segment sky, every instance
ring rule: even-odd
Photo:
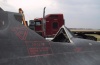
[[[87,28],[100,29],[100,0],[0,0],[0,7],[2,7],[5,11],[18,12],[18,9],[21,8],[24,10],[25,17],[27,21],[31,20],[35,18],[39,18],[43,16],[43,8],[46,7],[46,14],[53,14],[62,13],[64,16],[65,21],[65,25],[70,28]]]

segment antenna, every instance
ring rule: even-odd
[[[46,7],[44,7],[43,12],[43,18],[45,18],[45,11]]]
[[[44,37],[46,33],[45,34],[46,30],[46,24],[45,15],[45,11],[46,7],[44,7],[43,12],[43,22],[42,23],[43,25]]]

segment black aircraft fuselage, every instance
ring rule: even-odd
[[[20,23],[21,21],[21,15],[17,13],[0,10],[0,65],[100,65],[100,43],[98,42],[89,40],[81,39],[73,37],[70,38],[70,42],[57,42],[47,41],[39,35],[33,31],[26,27]]]

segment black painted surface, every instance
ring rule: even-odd
[[[98,43],[93,41],[80,39],[76,38],[72,38],[73,43],[61,43],[49,42],[47,41],[43,38],[37,34],[33,31],[29,29],[20,23],[21,22],[17,21],[21,19],[16,20],[16,18],[14,17],[16,13],[10,12],[0,11],[0,43],[0,65],[100,65],[100,45],[99,41]]]

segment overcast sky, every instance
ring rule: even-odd
[[[0,0],[0,7],[1,7],[5,10],[7,11],[18,12],[18,8],[22,8],[23,9],[25,14],[26,20],[28,20],[36,18],[42,17],[43,9],[45,6],[46,8],[46,14],[61,13],[63,13],[64,14],[65,24],[67,27],[74,28],[89,28],[100,29],[100,0]]]

